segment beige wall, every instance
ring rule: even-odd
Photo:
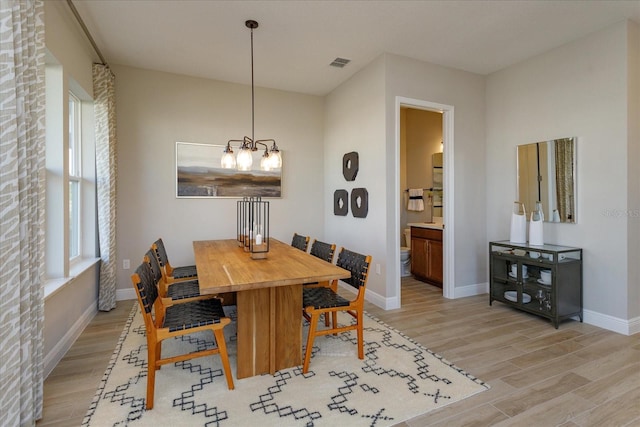
[[[368,289],[368,299],[383,307],[393,307],[399,304],[400,207],[400,164],[406,160],[396,145],[395,112],[397,95],[455,106],[455,155],[456,193],[454,201],[456,212],[456,228],[460,230],[460,241],[456,243],[456,275],[455,286],[473,285],[486,279],[486,250],[484,184],[484,79],[480,76],[398,56],[384,54],[327,96],[325,135],[325,200],[332,200],[334,189],[365,186],[370,192],[369,216],[363,220],[350,217],[336,217],[327,212],[326,231],[338,244],[344,244],[373,255],[373,266]],[[360,151],[361,171],[354,185],[345,182],[340,172],[342,154],[353,150]]]
[[[395,152],[395,129],[396,97],[405,97],[454,107],[454,144],[452,151],[454,166],[454,192],[452,196],[454,213],[455,269],[452,280],[455,295],[472,294],[485,285],[488,263],[486,252],[487,241],[485,227],[486,222],[485,149],[485,80],[483,76],[399,56],[386,54],[385,58],[386,64],[386,89],[385,112],[387,126],[385,132],[387,156],[387,191],[390,196],[387,200],[388,254],[396,253],[388,259],[400,258],[397,246],[400,212],[396,210],[396,200],[400,200],[399,187],[393,175],[398,166],[398,156]],[[399,260],[393,277],[387,277],[387,283],[392,284],[399,279]]]
[[[367,298],[383,306],[387,282],[388,255],[386,251],[386,209],[387,197],[385,189],[386,176],[385,163],[384,78],[385,66],[383,57],[379,57],[369,65],[327,96],[325,109],[324,146],[324,173],[325,203],[328,208],[325,212],[326,235],[328,240],[336,244],[339,248],[343,246],[351,250],[372,256],[372,266],[367,287]],[[368,214],[367,218],[354,218],[350,208],[347,216],[337,216],[333,214],[333,194],[336,189],[346,189],[350,194],[352,188],[367,188],[369,197]],[[342,159],[344,154],[353,151],[359,152],[359,170],[355,181],[347,182],[342,174]]]
[[[628,318],[636,320],[636,325],[640,324],[640,264],[637,259],[640,252],[640,25],[630,21],[627,23],[628,33],[627,96],[628,107],[627,164],[628,171],[627,182],[628,186],[627,191],[628,199],[627,203],[629,216],[627,233],[629,237],[627,244],[627,252],[629,283],[627,304]],[[640,330],[639,325],[636,330]]]
[[[99,60],[74,17],[71,13],[66,3],[62,1],[45,1],[45,42],[47,50],[54,56],[59,63],[63,65],[65,74],[75,80],[90,97],[93,93],[92,63]]]
[[[133,295],[130,276],[153,241],[163,237],[172,264],[181,265],[194,263],[192,240],[236,238],[236,199],[177,199],[175,195],[175,141],[181,141],[224,145],[230,139],[239,139],[251,133],[251,90],[248,86],[115,65],[118,145],[117,216],[117,285],[120,295]],[[270,230],[272,236],[289,243],[294,232],[324,239],[323,130],[323,98],[260,88],[255,89],[255,138],[275,138],[283,153],[283,198],[270,200]],[[130,259],[131,270],[123,270],[123,259]]]
[[[638,188],[638,170],[629,168],[630,157],[638,162],[637,140],[629,140],[629,129],[637,127],[638,120],[630,120],[629,89],[638,90],[638,73],[629,76],[628,24],[621,23],[490,75],[487,80],[487,189],[487,236],[490,241],[508,237],[510,207],[516,195],[516,145],[562,137],[577,136],[577,225],[545,223],[544,232],[545,242],[583,248],[584,305],[585,321],[621,331],[628,327],[627,320],[638,314],[637,252],[628,252],[629,242],[638,240],[638,219],[625,214],[630,206],[638,207],[638,195],[629,196],[629,185]]]

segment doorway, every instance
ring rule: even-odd
[[[395,190],[395,242],[400,242],[400,223],[403,195],[400,188],[400,152],[401,108],[407,108],[418,109],[442,113],[442,124],[443,164],[444,168],[443,179],[443,222],[444,226],[443,235],[443,296],[450,299],[454,299],[454,274],[455,270],[454,247],[454,233],[455,229],[454,218],[454,173],[453,169],[454,139],[453,130],[454,110],[453,106],[435,103],[427,101],[402,97],[396,97],[395,114],[396,133],[395,138],[395,155],[394,164],[396,185]],[[401,281],[400,274],[397,274],[394,281],[395,286],[391,294],[397,296],[397,307],[401,307]],[[399,253],[395,253],[396,272],[400,272],[401,267]]]

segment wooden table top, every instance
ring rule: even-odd
[[[316,282],[338,279],[350,278],[350,272],[327,262],[275,239],[270,237],[270,247],[266,259],[252,259],[250,253],[246,252],[240,247],[235,239],[199,241],[193,241],[196,266],[201,293],[207,294],[238,291]]]

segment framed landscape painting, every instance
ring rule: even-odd
[[[253,171],[239,171],[235,169],[222,169],[221,164],[221,159],[225,146],[207,144],[183,142],[176,142],[176,198],[213,198],[217,197],[238,198],[253,196],[269,197],[276,198],[281,197],[282,179],[282,170],[262,171],[259,167],[264,150],[259,150],[253,153]]]

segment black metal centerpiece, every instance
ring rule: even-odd
[[[237,202],[237,239],[239,246],[243,247],[246,252],[251,252],[251,259],[262,259],[266,258],[269,251],[269,201],[263,201],[261,197],[244,197],[242,200]]]

